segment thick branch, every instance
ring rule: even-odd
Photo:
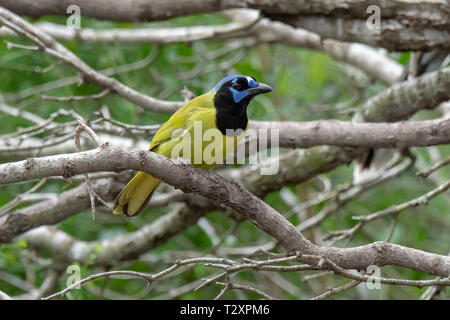
[[[305,150],[296,150],[283,155],[279,158],[280,170],[277,175],[261,176],[260,171],[261,166],[247,166],[241,169],[226,170],[226,176],[242,183],[254,193],[262,196],[270,191],[277,190],[285,185],[299,183],[304,181],[320,173],[331,170],[343,164],[351,162],[358,153],[332,147],[318,147]],[[441,72],[436,72],[409,82],[400,84],[391,89],[383,91],[374,97],[376,104],[370,100],[362,109],[362,114],[366,115],[366,120],[377,121],[405,118],[422,108],[435,106],[439,103],[449,98],[448,81],[448,68]],[[431,90],[426,90],[429,86],[429,82],[434,83],[438,86],[438,94]],[[418,92],[423,92],[418,96],[414,95]],[[395,109],[395,117],[391,116]],[[414,99],[409,97],[413,95]],[[365,118],[361,116],[362,121]]]
[[[312,16],[275,15],[270,18],[281,21],[290,25],[306,29],[319,35],[324,38],[333,39],[341,41],[358,42],[373,46],[385,48],[392,51],[427,50],[438,48],[450,49],[450,31],[448,27],[440,28],[433,28],[426,25],[424,26],[416,25],[406,26],[397,20],[381,19],[379,28],[368,28],[366,19],[344,19],[340,17]]]
[[[362,0],[322,1],[254,0],[238,1],[216,0],[178,0],[169,2],[162,0],[148,2],[144,0],[130,0],[124,3],[119,1],[105,1],[69,0],[60,1],[50,0],[40,1],[38,6],[33,4],[31,0],[20,1],[0,0],[0,5],[5,7],[17,13],[37,17],[44,15],[66,15],[67,8],[71,5],[78,5],[81,9],[82,15],[102,19],[118,21],[148,21],[161,20],[184,15],[219,11],[224,9],[243,8],[259,9],[264,14],[276,20],[282,21],[297,27],[303,27],[316,33],[325,38],[370,44],[393,50],[409,50],[428,49],[437,47],[449,48],[450,34],[448,30],[450,18],[450,10],[448,2],[442,1],[374,1]],[[376,5],[380,8],[381,28],[376,30],[370,29],[365,25],[368,17],[367,8],[372,5]]]
[[[115,1],[103,0],[92,1],[84,0],[41,0],[38,5],[32,0],[0,0],[0,4],[19,14],[27,15],[35,18],[45,15],[60,15],[65,16],[67,8],[71,5],[79,5],[83,16],[116,21],[128,21],[132,22],[162,20],[185,15],[211,12],[235,8],[249,8],[258,9],[267,14],[310,15],[326,15],[343,16],[364,19],[368,17],[367,8],[371,5],[376,5],[381,9],[382,19],[393,18],[408,20],[416,23],[420,22],[431,25],[441,25],[449,21],[449,15],[450,9],[447,1],[407,1],[359,0],[318,1],[298,0],[248,0],[238,1],[216,0],[174,0],[170,1],[160,0],[147,1],[143,0]]]
[[[47,176],[62,175],[64,176],[95,171],[113,171],[127,169],[133,169],[145,171],[188,193],[198,193],[235,210],[262,230],[271,235],[279,241],[287,251],[300,251],[305,254],[319,255],[327,258],[343,268],[364,269],[371,265],[395,265],[422,271],[430,274],[447,277],[450,273],[450,257],[428,253],[418,250],[381,242],[354,248],[318,247],[305,238],[293,225],[271,207],[239,185],[228,181],[213,172],[195,169],[191,166],[169,159],[157,154],[129,149],[116,149],[103,144],[100,148],[90,151],[74,154],[38,158],[12,164],[3,165],[0,174],[0,183],[11,182]]]
[[[441,103],[450,99],[450,66],[424,75],[411,80],[398,83],[380,92],[365,102],[358,113],[361,120],[373,122],[381,122],[386,121],[390,122],[397,121],[408,118],[416,112],[422,109],[431,109],[436,107]]]
[[[382,148],[398,148],[414,146],[426,146],[436,144],[446,144],[450,143],[450,118],[445,119],[421,121],[405,121],[393,123],[363,123],[349,122],[334,120],[326,120],[306,122],[251,122],[250,128],[263,129],[278,130],[280,135],[279,139],[281,147],[304,148],[320,145],[329,145],[345,147]]]
[[[262,19],[259,23],[250,29],[249,33],[257,37],[258,40],[263,42],[278,43],[297,47],[308,48],[315,50],[321,50],[338,60],[348,63],[362,70],[368,75],[385,83],[390,85],[398,81],[402,73],[403,68],[400,64],[370,47],[359,43],[353,43],[341,42],[331,39],[324,39],[318,34],[299,28],[294,28],[284,23],[268,20],[270,19]]]
[[[267,138],[267,146],[273,145],[271,139],[275,137],[277,146],[285,148],[307,148],[321,145],[368,148],[400,148],[404,147],[437,145],[450,143],[450,118],[420,121],[407,121],[392,123],[372,123],[350,122],[334,120],[325,120],[305,122],[269,122],[251,121],[248,128],[256,130],[258,142],[260,145],[262,140]],[[41,140],[36,138],[28,138],[24,139],[19,137],[0,143],[0,157],[30,157],[73,152],[77,151],[71,140],[62,141],[56,145],[51,144],[47,146],[43,145]],[[102,141],[109,141],[111,145],[130,147],[134,145],[141,149],[146,149],[148,142],[140,139],[137,145],[135,139],[118,137],[109,135],[101,135]],[[83,139],[83,148],[93,148],[93,144]],[[238,148],[246,148],[245,143],[241,143]],[[255,142],[250,139],[249,143]]]
[[[116,264],[121,261],[135,258],[151,249],[160,245],[175,235],[185,230],[198,220],[205,212],[207,208],[194,207],[195,211],[184,205],[179,205],[175,210],[159,218],[155,221],[149,224],[142,226],[139,230],[115,237],[115,238],[99,241],[86,242],[72,237],[64,232],[52,227],[44,226],[36,228],[20,236],[20,238],[26,240],[31,247],[42,249],[46,249],[59,259],[71,263],[76,262],[83,263],[89,258],[90,254],[95,252],[95,264],[103,266],[111,266]]]
[[[36,204],[23,208],[17,210],[9,214],[0,217],[0,242],[9,242],[16,236],[26,231],[42,225],[55,224],[73,215],[83,211],[89,209],[90,205],[89,194],[85,184],[84,184],[65,192],[50,200],[40,202]],[[113,201],[113,196],[119,192],[123,186],[123,183],[116,182],[112,179],[99,179],[92,183],[94,189],[105,201]]]
[[[277,220],[278,215],[266,204],[238,185],[232,184],[218,175],[202,170],[196,170],[192,167],[183,165],[158,154],[130,149],[121,149],[110,147],[105,144],[99,148],[90,151],[73,154],[60,155],[30,159],[20,162],[5,164],[0,167],[0,184],[28,180],[46,176],[60,176],[69,177],[76,174],[100,171],[121,171],[127,169],[132,169],[146,171],[170,184],[178,187],[185,192],[203,194],[202,189],[207,185],[209,190],[214,190],[218,192],[208,196],[214,200],[223,203],[238,211],[244,211],[251,221],[258,225],[256,216],[261,206],[268,212],[264,226],[269,222],[280,226],[275,231],[277,238],[284,239],[283,243],[291,249],[288,238],[289,233]],[[194,184],[192,179],[196,179],[199,185]],[[229,188],[222,187],[224,182]],[[232,195],[232,199],[224,200]]]

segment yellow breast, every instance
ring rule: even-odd
[[[213,103],[213,95],[206,94],[192,100],[187,104],[178,110],[161,128],[157,133],[152,142],[151,150],[171,158],[185,158],[189,160],[194,167],[210,170],[218,164],[223,164],[228,156],[236,149],[237,145],[245,134],[245,130],[233,132],[229,131],[229,135],[223,135],[216,125],[216,110]],[[164,139],[160,142],[154,139]]]

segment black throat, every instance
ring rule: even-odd
[[[246,112],[248,103],[250,102],[250,98],[245,98],[239,103],[235,103],[229,95],[225,94],[221,94],[221,92],[217,92],[216,96],[214,98],[214,102],[216,109],[216,125],[217,127],[223,135],[231,136],[235,136],[247,128],[248,120],[247,114]],[[227,129],[232,131],[227,133]]]

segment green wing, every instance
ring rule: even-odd
[[[157,152],[156,148],[161,145],[165,142],[171,140],[173,132],[175,134],[174,138],[180,135],[192,125],[192,118],[195,118],[196,109],[209,108],[214,108],[213,101],[214,93],[207,93],[191,100],[184,105],[179,109],[170,117],[168,121],[161,126],[155,135],[148,150],[156,151]],[[180,128],[179,133],[174,131]]]

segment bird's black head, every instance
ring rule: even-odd
[[[219,130],[226,136],[226,129],[236,130],[240,129],[243,130],[247,127],[248,120],[246,112],[248,104],[257,95],[272,91],[271,87],[263,83],[259,83],[252,77],[240,75],[232,75],[226,77],[219,82],[211,91],[215,93],[214,100],[214,104],[216,108],[216,124]]]

